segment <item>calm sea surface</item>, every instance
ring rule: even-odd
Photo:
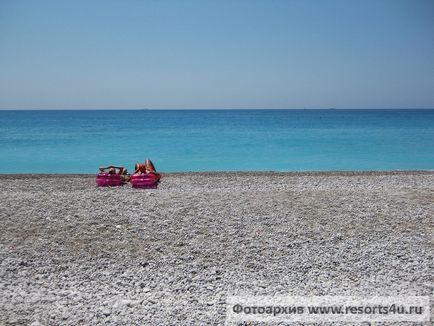
[[[134,163],[142,161],[148,157],[153,160],[158,170],[165,172],[176,171],[273,170],[278,171],[337,170],[395,170],[434,169],[434,110],[213,110],[167,111],[147,110],[135,111],[107,110],[77,111],[0,111],[0,173],[95,173],[99,166],[112,164],[125,166],[132,171]]]

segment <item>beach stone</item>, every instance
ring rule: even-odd
[[[107,317],[111,315],[111,311],[107,309],[103,309],[102,312],[103,315]]]
[[[31,323],[30,326],[45,326],[43,324],[38,321],[35,321]],[[15,322],[11,322],[11,323],[15,323],[16,321]]]

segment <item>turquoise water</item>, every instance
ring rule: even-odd
[[[127,111],[80,111],[0,111],[0,173],[95,173],[98,166],[112,164],[125,166],[131,170],[134,164],[148,157],[153,160],[158,170],[166,172],[175,171],[273,170],[278,171],[334,170],[395,170],[434,169],[434,110],[221,110],[159,111],[155,110]]]

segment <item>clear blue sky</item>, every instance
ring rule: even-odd
[[[337,0],[323,1],[305,0],[183,1],[95,0],[49,1],[0,0],[0,108],[297,108],[404,108],[409,107],[434,108],[434,0]]]

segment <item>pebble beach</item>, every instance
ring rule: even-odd
[[[269,173],[165,173],[158,189],[140,190],[127,185],[114,188],[96,188],[94,175],[0,175],[0,325],[224,325],[227,295],[356,295],[360,296],[427,295],[432,297],[434,288],[434,172],[413,172]]]

